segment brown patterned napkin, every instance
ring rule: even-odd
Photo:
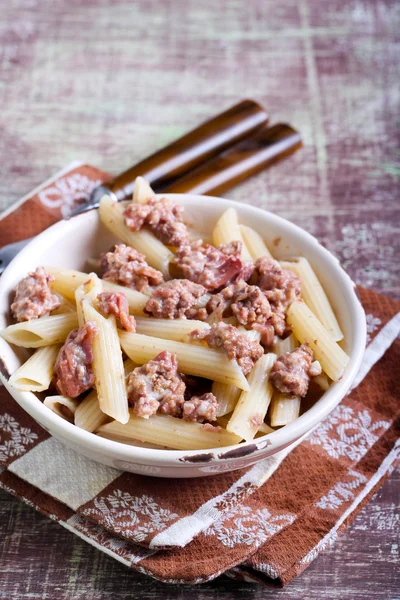
[[[14,402],[3,387],[0,391],[0,486],[49,516],[93,545],[131,567],[163,581],[201,583],[226,572],[232,577],[258,581],[273,578],[285,584],[298,574],[326,547],[331,544],[368,500],[398,460],[400,431],[398,402],[396,398],[396,371],[400,356],[400,342],[396,341],[388,354],[384,354],[400,330],[399,303],[360,287],[359,291],[367,315],[370,339],[355,389],[309,437],[294,449],[281,452],[245,470],[194,480],[164,480],[126,473],[98,464],[75,453],[50,436]],[[0,221],[1,244],[36,234],[55,221],[107,176],[93,167],[74,164],[27,197]]]

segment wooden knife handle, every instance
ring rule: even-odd
[[[243,180],[292,154],[302,146],[300,134],[293,128],[286,124],[277,124],[269,128],[262,127],[253,134],[202,165],[192,172],[162,191],[173,193],[188,193],[218,195],[235,186]]]
[[[261,106],[252,100],[244,100],[226,111],[207,121],[195,129],[121,174],[112,181],[103,185],[108,189],[120,200],[131,198],[136,177],[140,175],[148,181],[156,191],[161,191],[170,186],[178,179],[202,163],[256,131],[261,126],[268,122],[268,114]]]

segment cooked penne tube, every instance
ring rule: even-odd
[[[252,330],[246,330],[244,326],[239,326],[238,329],[241,333],[246,335],[251,341],[255,341],[260,342],[261,338],[261,334],[259,331],[251,329]]]
[[[179,341],[185,341],[191,332],[197,329],[201,330],[210,328],[208,324],[202,321],[185,319],[162,319],[147,317],[136,317],[136,327],[137,333],[155,337]]]
[[[270,414],[270,420],[272,427],[284,426],[297,419],[300,413],[301,398],[297,396],[291,396],[287,394],[276,391],[272,398],[269,414]]]
[[[308,343],[314,353],[315,359],[319,361],[324,372],[334,381],[338,381],[341,377],[345,368],[349,361],[349,357],[337,343],[333,340],[332,336],[317,318],[304,301],[300,300],[296,300],[290,306],[287,313],[287,323],[292,326],[295,337],[302,343]]]
[[[147,442],[143,442],[138,439],[132,438],[127,438],[123,435],[118,435],[118,434],[100,431],[95,431],[96,435],[104,439],[109,439],[109,440],[137,447],[154,449],[169,450],[166,446],[162,446],[155,444]]]
[[[271,427],[264,422],[263,422],[260,427],[256,435],[257,436],[261,435],[260,434],[264,435],[270,433],[271,433],[274,431],[273,427]]]
[[[107,422],[109,418],[106,414],[101,411],[98,398],[97,391],[93,390],[79,405],[75,411],[74,420],[75,425],[87,431],[92,432],[96,431],[99,427]]]
[[[71,423],[75,422],[74,421],[74,415],[79,404],[79,400],[59,395],[54,396],[50,396],[46,397],[43,403],[46,407],[53,411],[57,415]]]
[[[51,315],[63,314],[67,313],[76,312],[76,307],[75,302],[74,302],[70,299],[61,295],[62,294],[57,294],[61,302],[61,304],[59,308],[52,311]]]
[[[218,405],[217,412],[217,416],[222,416],[227,414],[233,411],[236,405],[240,395],[241,391],[238,387],[228,384],[221,383],[217,381],[214,381],[211,390],[217,399]]]
[[[292,333],[284,339],[278,337],[274,345],[274,353],[279,356],[285,353],[291,352],[297,347],[296,341]]]
[[[199,298],[195,305],[196,308],[205,308],[210,299],[212,295],[208,293],[205,294]]]
[[[98,330],[93,342],[93,364],[95,376],[95,383],[101,411],[122,423],[126,423],[129,418],[127,396],[123,363],[115,317],[111,316],[105,319],[90,303],[86,297],[82,302],[83,311],[85,322],[92,321],[96,323]]]
[[[234,241],[242,241],[242,246],[241,257],[243,261],[252,261],[252,257],[247,248],[241,233],[239,225],[237,211],[233,208],[228,208],[222,215],[215,226],[213,232],[213,242],[215,246],[228,243]]]
[[[150,199],[154,198],[155,194],[148,182],[142,177],[138,176],[135,180],[133,196],[133,202],[138,203],[144,204]]]
[[[270,353],[260,357],[248,377],[249,390],[242,392],[226,430],[239,436],[247,441],[253,439],[264,420],[270,403],[273,392],[272,386],[268,380],[271,369],[276,359],[276,354]]]
[[[330,385],[329,380],[326,374],[325,373],[321,373],[320,375],[313,377],[312,382],[320,387],[323,391],[327,391],[329,389]]]
[[[144,229],[135,232],[130,230],[125,223],[123,213],[125,208],[125,204],[114,201],[108,196],[104,196],[100,202],[99,212],[101,220],[106,226],[117,238],[145,255],[147,261],[152,267],[157,269],[162,272],[165,279],[170,279],[169,268],[169,263],[174,259],[174,254],[149,231]]]
[[[211,244],[212,246],[213,242],[212,233],[208,232],[201,232],[191,226],[187,224],[187,230],[188,236],[190,243],[194,242],[201,239],[202,240],[204,244]]]
[[[85,289],[85,283],[83,283],[77,287],[75,291],[76,312],[77,311],[79,327],[82,327],[84,324],[84,317],[82,303],[85,296],[87,292]]]
[[[340,341],[344,337],[326,294],[308,260],[303,257],[299,257],[290,262],[285,261],[281,263],[282,267],[295,273],[299,278],[301,282],[301,291],[302,297],[307,305],[332,336],[335,341]]]
[[[22,365],[17,369],[9,379],[9,383],[16,389],[23,391],[32,391],[37,392],[49,389],[53,374],[54,365],[61,347],[60,343],[40,348]]]
[[[274,431],[275,430],[264,422],[260,425],[260,427],[256,435],[256,437],[258,437],[262,435],[265,435]],[[231,415],[225,415],[223,416],[217,417],[217,423],[223,427],[226,428],[231,417]]]
[[[78,318],[76,312],[43,317],[33,320],[19,323],[9,326],[1,332],[2,337],[10,343],[27,348],[37,348],[45,346],[64,342],[71,330],[78,326]]]
[[[102,436],[118,436],[119,441],[125,440],[138,439],[143,442],[149,442],[157,445],[180,450],[191,450],[215,448],[236,444],[241,440],[235,435],[217,427],[213,430],[210,425],[205,425],[195,422],[190,422],[165,415],[153,415],[150,419],[137,418],[130,409],[130,418],[127,424],[123,425],[114,421],[100,427],[98,433]]]
[[[253,229],[249,227],[244,225],[240,225],[240,229],[242,237],[251,256],[253,261],[256,262],[257,259],[263,257],[272,257],[272,256],[262,237]]]
[[[235,385],[241,389],[248,389],[248,382],[236,361],[230,361],[223,352],[214,349],[199,345],[173,341],[140,334],[134,334],[126,332],[120,332],[120,340],[122,348],[131,359],[139,364],[143,364],[154,358],[164,350],[177,355],[179,370],[184,373]]]
[[[128,358],[124,362],[124,374],[126,378],[136,367],[140,366],[132,361],[132,360]]]
[[[50,266],[46,266],[44,269],[54,277],[55,281],[51,283],[51,290],[57,292],[67,298],[74,301],[75,299],[75,292],[78,286],[84,284],[89,278],[89,274],[75,270]]]
[[[66,269],[54,267],[46,267],[46,269],[55,279],[51,286],[53,290],[58,292],[67,298],[75,300],[75,292],[78,286],[81,285],[90,279],[90,274],[85,273],[70,269]],[[143,314],[144,308],[149,297],[141,292],[101,279],[104,290],[112,290],[116,292],[122,292],[126,295],[131,313],[136,314]]]

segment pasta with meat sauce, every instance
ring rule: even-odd
[[[112,247],[104,248],[99,260],[99,275],[41,265],[18,283],[9,309],[15,322],[1,333],[8,342],[32,350],[31,357],[14,372],[9,383],[19,390],[40,392],[47,407],[59,416],[96,435],[172,449],[203,449],[239,443],[270,433],[296,419],[312,397],[319,398],[331,383],[340,379],[350,359],[338,343],[344,338],[327,296],[307,259],[299,256],[281,263],[275,259],[259,233],[240,222],[234,207],[223,213],[205,242],[188,234],[183,207],[175,200],[156,196],[146,183],[146,199],[136,190],[131,203],[119,204],[106,195],[100,202],[100,219],[120,241]]]

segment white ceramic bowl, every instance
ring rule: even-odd
[[[240,445],[201,451],[181,451],[150,449],[126,445],[104,439],[82,430],[62,419],[45,406],[33,393],[17,391],[7,384],[7,374],[12,373],[26,357],[25,351],[11,346],[0,337],[0,361],[3,365],[2,380],[13,397],[33,418],[55,437],[78,452],[97,461],[123,470],[160,477],[197,477],[241,468],[252,464],[289,446],[312,429],[333,410],[349,389],[359,367],[365,346],[366,333],[364,312],[356,294],[354,284],[335,258],[311,235],[295,225],[278,216],[251,206],[222,199],[188,194],[184,195],[169,195],[184,204],[186,220],[195,223],[198,231],[211,231],[216,221],[227,208],[233,206],[237,209],[241,222],[253,228],[262,235],[278,259],[302,254],[309,259],[328,295],[345,335],[344,349],[350,354],[350,361],[341,380],[333,385],[311,408],[294,422],[268,435]],[[0,279],[0,330],[8,325],[11,292],[20,279],[39,265],[50,265],[83,270],[87,257],[97,256],[116,241],[100,222],[97,211],[91,211],[67,221],[59,222],[39,235],[17,255]]]

